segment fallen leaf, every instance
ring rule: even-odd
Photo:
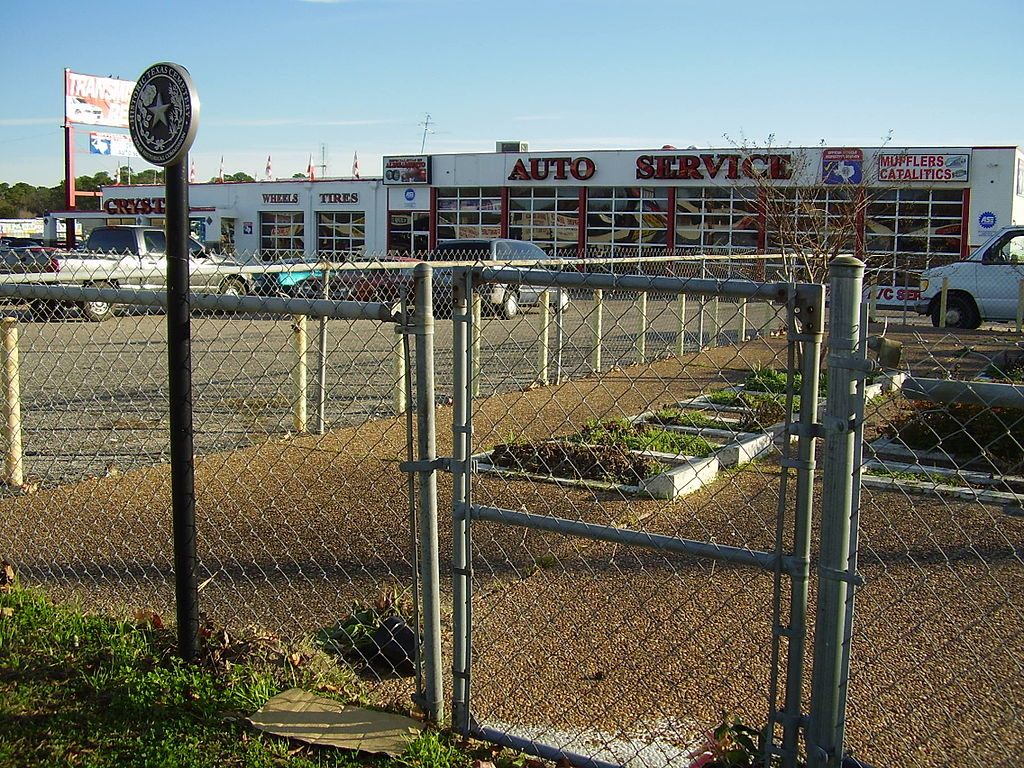
[[[471,768],[495,768],[494,762],[477,759],[472,762]]]
[[[160,615],[152,611],[141,609],[135,612],[134,617],[137,623],[157,629],[164,629],[164,623]]]
[[[9,618],[13,617],[14,609],[10,607],[4,607],[0,609],[0,618]]]
[[[305,659],[302,654],[297,652],[289,655],[288,659],[292,666],[296,667],[300,667]]]

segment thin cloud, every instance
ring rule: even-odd
[[[550,114],[546,115],[530,115],[516,116],[511,119],[515,121],[528,122],[553,121],[565,119],[566,115],[556,114]]]

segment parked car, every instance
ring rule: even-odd
[[[98,227],[91,232],[82,250],[57,254],[54,260],[55,270],[69,282],[97,287],[117,287],[167,290],[166,234],[163,229],[135,225]],[[296,296],[306,281],[320,276],[313,270],[269,271],[265,273],[246,269],[246,264],[229,256],[211,253],[194,238],[189,238],[189,271],[191,292],[227,295],[251,295]],[[90,320],[101,321],[113,315],[115,307],[106,302],[95,301],[82,303],[82,312]],[[47,314],[53,314],[54,307],[39,307]]]
[[[397,257],[381,264],[380,268],[371,268],[348,277],[350,297],[354,300],[396,302],[404,295],[412,295],[412,267],[424,259],[433,265],[434,305],[436,314],[443,316],[450,313],[453,300],[453,268],[447,265],[453,262],[523,262],[525,266],[543,268],[543,262],[550,262],[551,258],[539,247],[529,242],[505,239],[462,239],[443,241],[423,259],[404,257]],[[522,307],[538,305],[545,289],[540,286],[495,284],[487,284],[481,295],[485,310],[507,319],[516,316]],[[568,291],[550,290],[549,298],[563,308],[569,304]],[[407,264],[406,268],[388,267],[397,263]]]

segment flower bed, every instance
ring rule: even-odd
[[[1024,411],[962,403],[944,405],[915,401],[903,406],[900,411],[879,429],[880,436],[868,444],[863,484],[870,487],[897,487],[909,493],[939,493],[945,495],[1020,506],[1024,496]]]
[[[671,499],[697,490],[716,476],[721,465],[715,453],[721,448],[716,442],[698,436],[681,434],[624,419],[588,422],[577,434],[551,440],[514,442],[497,445],[491,451],[475,456],[477,471],[511,475],[549,482],[563,483],[649,496],[654,498]]]

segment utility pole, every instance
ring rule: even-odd
[[[430,130],[431,120],[431,115],[427,112],[424,122],[419,124],[423,127],[423,132],[421,144],[421,155],[425,150],[425,144],[426,138],[428,133],[434,133]]]

